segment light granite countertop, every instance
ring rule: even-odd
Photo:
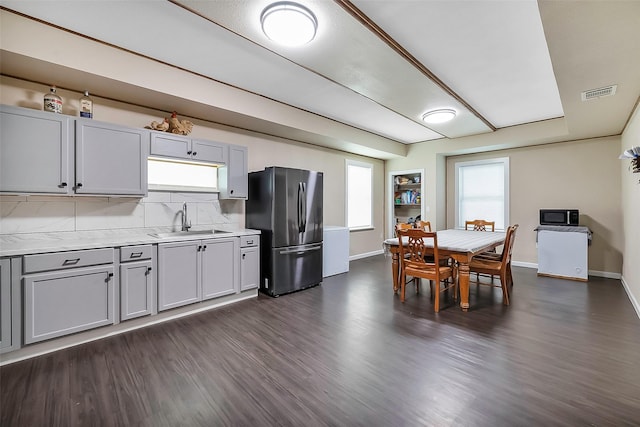
[[[248,235],[260,235],[260,230],[244,229],[226,230],[222,233],[204,234],[198,234],[204,231],[211,230],[211,228],[193,228],[188,235],[179,234],[166,237],[157,237],[153,234],[172,232],[170,230],[155,228],[148,228],[144,229],[108,230],[70,232],[41,233],[19,234],[0,235],[0,257],[18,256],[32,254],[76,250],[110,247],[115,247],[144,244],[152,244],[181,241],[243,236]]]

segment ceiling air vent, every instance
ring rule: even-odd
[[[612,85],[610,86],[589,90],[581,92],[581,97],[582,101],[586,101],[603,97],[612,96],[616,94],[617,85]]]

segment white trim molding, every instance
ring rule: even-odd
[[[631,291],[629,286],[625,280],[624,275],[623,277],[622,275],[620,279],[627,295],[633,306],[639,318],[640,318],[640,303],[635,297]]]
[[[350,263],[352,261],[370,257],[384,254],[384,252],[381,248],[380,250],[360,254],[352,255],[349,258]]]

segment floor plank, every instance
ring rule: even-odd
[[[418,293],[410,287],[404,304],[391,291],[390,259],[380,256],[351,262],[349,273],[328,278],[316,288],[276,298],[266,296],[20,362],[0,367],[0,425],[5,426],[492,426],[640,426],[640,322],[619,280],[592,278],[587,283],[538,277],[533,269],[515,268],[511,305],[504,307],[499,289],[471,285],[471,311],[463,313],[450,298],[438,314],[434,313],[426,282]]]

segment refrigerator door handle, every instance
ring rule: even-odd
[[[313,247],[304,249],[297,248],[295,249],[291,249],[280,251],[279,254],[302,254],[313,251],[321,250],[323,246],[317,246]]]
[[[306,187],[304,182],[299,182],[298,189],[298,229],[299,233],[304,233],[306,230]]]

